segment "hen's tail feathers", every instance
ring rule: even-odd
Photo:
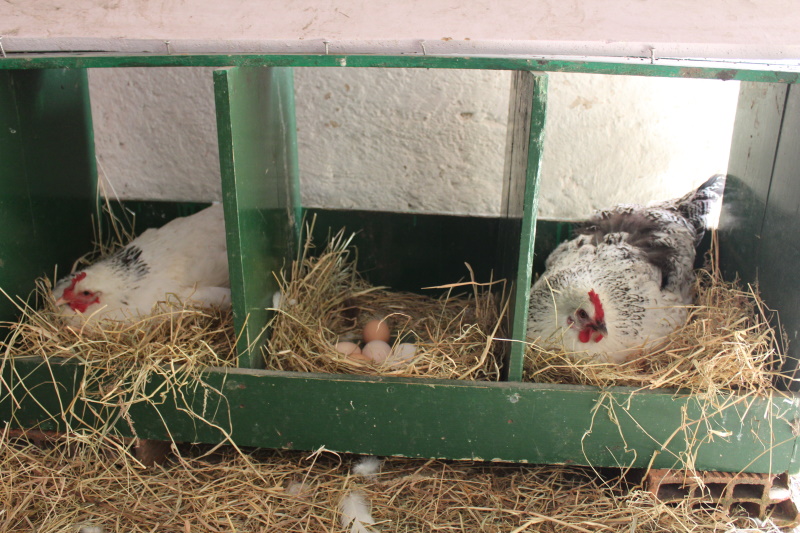
[[[722,205],[722,199],[726,178],[724,174],[717,174],[710,178],[696,189],[679,200],[677,207],[678,211],[691,223],[696,232],[695,245],[699,244],[703,237],[706,230],[711,228],[717,218]]]

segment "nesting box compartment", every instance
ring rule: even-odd
[[[221,169],[235,326],[242,334],[237,345],[238,368],[209,368],[201,375],[206,386],[171,390],[158,405],[137,403],[118,426],[122,433],[142,438],[215,443],[229,436],[239,445],[308,450],[320,449],[378,455],[681,469],[688,462],[699,470],[796,474],[800,398],[793,395],[741,399],[731,392],[710,411],[697,395],[673,390],[660,391],[522,382],[528,295],[534,268],[534,245],[540,261],[555,244],[553,224],[537,223],[538,182],[547,98],[547,69],[615,73],[606,64],[475,60],[468,67],[514,69],[507,141],[502,217],[490,218],[316,210],[319,225],[360,230],[374,253],[386,253],[392,260],[376,270],[374,282],[415,289],[456,274],[464,261],[512,282],[508,345],[502,382],[469,382],[378,376],[329,375],[264,370],[260,352],[276,286],[273,274],[297,256],[304,212],[299,200],[292,69],[306,66],[465,67],[464,58],[292,56],[43,57],[11,58],[0,62],[1,155],[6,163],[0,171],[0,220],[14,232],[3,232],[0,285],[9,294],[27,295],[36,276],[51,275],[53,264],[66,266],[91,247],[91,217],[96,214],[96,180],[85,70],[89,67],[200,65],[225,67],[214,72]],[[730,169],[731,195],[725,198],[731,220],[722,219],[722,261],[729,278],[738,273],[748,282],[758,273],[766,302],[779,311],[791,337],[800,325],[796,304],[800,286],[791,279],[796,251],[796,219],[788,215],[800,206],[800,195],[791,162],[797,157],[800,92],[765,72],[762,81],[743,83]],[[58,431],[65,421],[49,415],[76,397],[83,370],[80,364],[69,360],[43,365],[40,358],[24,357],[3,368],[3,387],[24,385],[27,392],[12,399],[7,390],[0,390],[0,420],[13,426]],[[641,74],[675,74],[641,65]],[[13,319],[14,309],[3,301],[2,318]],[[716,71],[697,69],[691,75],[713,78]],[[185,414],[188,407],[202,414],[207,424]],[[149,386],[156,391],[160,378],[154,375]]]

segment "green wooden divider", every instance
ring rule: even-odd
[[[279,288],[272,274],[295,256],[298,242],[300,213],[295,119],[294,112],[293,76],[291,68],[224,68],[214,73],[222,182],[235,327],[237,332],[242,332],[237,345],[240,366],[249,368],[263,366],[260,349],[264,341],[261,334],[271,315],[267,308],[273,307],[273,295]]]
[[[527,312],[532,276],[536,222],[537,218],[539,182],[543,144],[548,80],[546,76],[522,71],[516,73],[513,77],[509,110],[509,124],[506,151],[503,212],[509,221],[503,227],[499,240],[506,248],[501,254],[506,264],[505,273],[507,279],[513,282],[510,305],[510,337],[512,341],[507,359],[506,378],[511,381],[518,381],[522,379],[525,346],[522,341],[526,340]]]
[[[781,84],[765,84],[745,83],[741,85],[735,120],[724,200],[725,206],[720,218],[720,241],[723,271],[729,280],[738,275],[746,283],[753,283],[757,280],[760,255],[762,226],[765,218],[769,193],[783,119],[788,86]]]
[[[742,84],[734,129],[725,195],[725,204],[720,223],[721,263],[727,278],[739,276],[748,283],[758,283],[761,294],[770,307],[780,312],[780,324],[785,326],[788,337],[787,359],[782,370],[787,377],[796,377],[800,355],[797,339],[800,322],[800,309],[797,304],[800,297],[800,289],[794,267],[800,259],[800,251],[795,243],[800,230],[798,215],[800,208],[800,155],[797,148],[800,143],[800,93],[794,85]],[[786,388],[800,390],[800,383],[785,379],[779,384]]]
[[[68,274],[73,262],[92,248],[92,217],[96,212],[96,171],[86,71],[81,69],[0,71],[0,207],[0,287],[11,296],[26,299],[33,288],[35,278],[45,275],[52,277],[57,264],[59,277]],[[0,320],[12,320],[19,314],[11,301],[0,295]]]

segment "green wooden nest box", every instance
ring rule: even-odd
[[[268,317],[276,282],[269,274],[296,256],[303,211],[299,201],[292,69],[313,66],[337,68],[396,67],[514,70],[502,217],[488,218],[317,210],[320,223],[359,229],[374,249],[392,256],[395,269],[378,270],[379,282],[401,288],[418,288],[462,273],[465,260],[481,272],[492,270],[514,283],[510,312],[510,337],[521,342],[525,337],[527,300],[533,269],[539,175],[547,97],[547,71],[742,79],[720,237],[722,261],[726,276],[759,281],[764,300],[779,313],[792,342],[800,327],[800,286],[794,273],[800,258],[800,176],[800,92],[796,74],[661,66],[514,59],[411,56],[245,55],[19,55],[0,60],[0,283],[7,294],[27,296],[38,276],[52,275],[53,264],[68,265],[91,247],[97,185],[86,69],[98,67],[213,66],[223,191],[236,330],[244,330],[238,346],[238,369],[206,369],[202,381],[225,395],[209,397],[204,388],[190,385],[164,394],[158,405],[138,402],[118,425],[122,433],[152,439],[174,440],[216,443],[229,434],[238,445],[401,456],[668,468],[684,468],[688,457],[697,470],[797,473],[799,398],[791,393],[739,402],[734,394],[710,413],[696,396],[670,390],[658,392],[521,382],[524,344],[511,342],[503,382],[473,382],[281,372],[259,369],[259,334]],[[65,420],[46,416],[74,399],[85,368],[73,360],[45,364],[32,355],[4,365],[0,390],[0,420],[13,426],[63,430]],[[541,222],[536,247],[544,253],[554,245],[554,234]],[[179,409],[178,395],[210,421],[202,424]],[[793,341],[784,373],[793,374],[800,351]],[[0,319],[14,320],[15,307],[0,300]],[[148,386],[155,390],[161,385],[155,375]],[[431,266],[428,272],[418,268],[423,259]],[[19,387],[13,400],[8,387]]]

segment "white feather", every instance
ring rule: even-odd
[[[303,482],[293,481],[288,486],[284,492],[288,495],[298,497],[308,490],[308,486],[306,486]]]
[[[351,491],[340,501],[339,508],[341,514],[340,520],[343,527],[350,527],[350,533],[374,533],[374,530],[366,526],[375,524],[375,520],[371,515],[366,499],[363,493],[359,491]]]
[[[353,474],[372,480],[376,479],[378,473],[380,468],[381,462],[377,457],[372,456],[368,456],[360,459],[357,463],[353,465],[352,470]]]
[[[273,309],[280,309],[282,308],[283,300],[283,296],[281,291],[275,291],[277,292],[273,293],[272,299],[272,303]]]

